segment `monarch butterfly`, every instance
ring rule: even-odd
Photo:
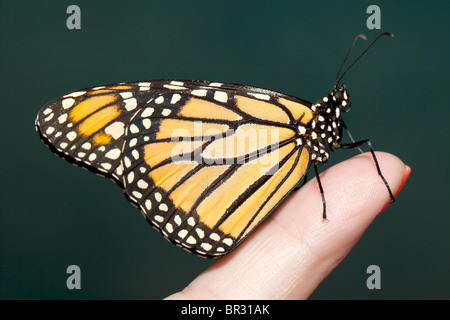
[[[62,96],[45,105],[38,114],[35,124],[41,139],[54,153],[74,164],[111,179],[123,189],[128,200],[141,210],[146,220],[171,242],[203,257],[212,258],[229,253],[299,185],[310,166],[314,166],[323,203],[323,219],[327,218],[325,199],[316,166],[326,164],[332,151],[338,148],[358,148],[365,143],[369,146],[379,174],[386,186],[392,199],[394,198],[387,182],[382,175],[369,140],[355,142],[342,120],[342,113],[350,110],[351,102],[345,85],[338,85],[343,76],[380,36],[392,34],[384,33],[377,37],[342,75],[341,70],[358,38],[363,36],[356,37],[340,68],[332,91],[314,103],[288,95],[251,86],[205,81],[161,80],[126,82],[83,89]],[[343,130],[347,131],[352,143],[340,144]]]

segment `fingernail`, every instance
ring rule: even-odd
[[[405,173],[404,173],[400,187],[398,189],[394,195],[394,198],[396,198],[399,193],[408,179],[411,172],[411,168],[410,167],[406,165]],[[389,201],[378,214],[378,215],[386,209],[392,201]]]

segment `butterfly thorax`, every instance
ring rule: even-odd
[[[335,150],[338,147],[342,137],[342,113],[350,110],[351,103],[345,85],[344,85],[339,88],[334,88],[333,91],[314,103],[311,107],[314,116],[310,123],[306,133],[310,142],[310,146],[311,160],[319,163],[326,164],[329,158],[330,152]]]

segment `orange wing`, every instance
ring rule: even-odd
[[[263,89],[236,85],[207,82],[158,80],[149,82],[133,82],[81,90],[56,99],[41,110],[36,121],[37,128],[43,140],[59,155],[74,163],[111,178],[124,188],[127,198],[142,211],[147,220],[172,242],[201,256],[216,257],[230,252],[286,197],[302,178],[309,166],[310,154],[297,127],[309,123],[313,117],[308,102]]]

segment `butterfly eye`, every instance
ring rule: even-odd
[[[343,96],[342,91],[335,91],[335,93],[333,94],[337,101],[343,100]]]

